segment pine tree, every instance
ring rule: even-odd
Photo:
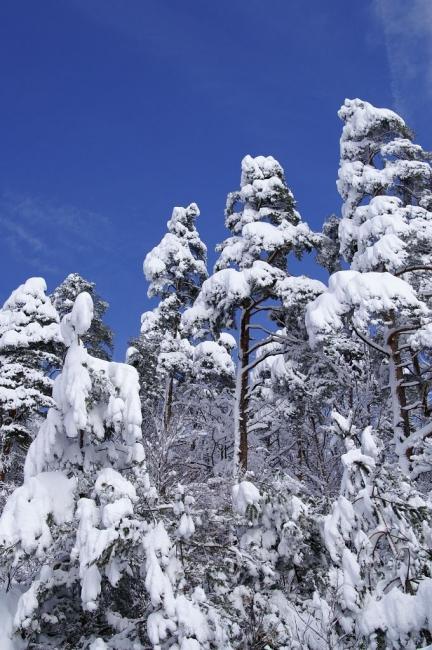
[[[145,277],[149,283],[148,297],[159,297],[160,303],[153,311],[142,315],[142,338],[135,347],[142,352],[149,349],[147,341],[153,348],[151,365],[159,375],[159,379],[165,376],[165,388],[163,412],[164,427],[168,427],[172,414],[175,378],[177,373],[181,375],[186,361],[182,348],[183,344],[179,332],[181,314],[195,299],[202,281],[207,277],[206,260],[206,247],[199,237],[195,222],[200,213],[197,205],[193,203],[186,207],[175,207],[171,217],[167,224],[168,231],[157,246],[147,254],[143,265]],[[150,383],[155,383],[155,376]]]
[[[226,340],[210,337],[212,340],[193,342],[181,328],[181,315],[192,303],[207,275],[206,264],[206,247],[199,237],[195,224],[199,211],[195,203],[185,208],[175,208],[168,224],[168,232],[144,260],[144,273],[149,282],[149,297],[159,297],[159,302],[154,309],[143,314],[141,320],[141,333],[128,350],[128,362],[138,369],[141,383],[141,394],[150,472],[159,490],[163,492],[177,479],[179,466],[183,468],[182,481],[191,471],[195,475],[205,467],[212,467],[214,460],[211,439],[219,448],[220,436],[216,432],[216,421],[204,414],[206,403],[214,416],[226,419],[233,366],[230,354],[232,345],[226,345]]]
[[[24,483],[11,494],[0,519],[0,542],[3,548],[2,573],[21,592],[13,619],[15,632],[35,648],[64,647],[84,648],[113,647],[159,648],[163,647],[217,648],[224,635],[216,613],[207,604],[203,590],[186,584],[176,550],[162,520],[155,520],[151,503],[156,497],[145,471],[137,372],[128,365],[103,361],[90,356],[81,340],[90,327],[93,309],[91,297],[85,292],[79,294],[70,313],[63,318],[61,325],[63,339],[68,348],[62,371],[54,383],[55,407],[51,408],[26,457]],[[189,501],[185,499],[178,530],[179,536],[189,538],[194,528]],[[140,514],[133,511],[141,503]]]
[[[180,333],[173,343],[169,327],[165,327],[165,309],[168,298],[152,311],[142,314],[141,336],[128,351],[128,362],[137,368],[142,383],[141,396],[146,452],[150,474],[160,492],[165,493],[168,487],[179,480],[186,481],[188,476],[212,472],[220,462],[225,462],[228,444],[232,444],[230,432],[234,370],[231,352],[236,343],[229,334],[222,334],[217,341],[207,340],[192,343]],[[172,404],[172,417],[169,422],[165,422],[160,407],[166,397],[166,380],[171,374],[176,380],[175,399]]]
[[[372,412],[377,413],[381,396],[370,367],[374,361],[373,352],[347,330],[338,331],[337,336],[327,337],[325,346],[310,347],[304,316],[308,305],[326,290],[324,283],[302,276],[290,276],[281,281],[278,288],[282,305],[271,314],[278,326],[273,341],[259,349],[259,355],[263,360],[252,373],[252,384],[254,388],[254,409],[260,422],[259,436],[266,449],[259,466],[260,475],[269,475],[276,468],[286,471],[305,483],[311,493],[318,495],[324,493],[333,494],[339,490],[340,474],[338,458],[340,444],[338,437],[333,435],[332,413],[336,410],[355,421],[357,426],[368,426]]]
[[[78,295],[83,292],[87,292],[92,298],[94,306],[94,315],[91,326],[84,336],[83,341],[84,345],[92,356],[109,361],[112,357],[113,347],[113,333],[111,329],[103,320],[109,304],[101,298],[96,291],[94,283],[87,280],[82,277],[77,273],[71,273],[65,279],[54,291],[51,297],[52,302],[59,315],[60,319],[71,310],[75,300]]]
[[[317,243],[317,253],[316,260],[318,264],[329,272],[330,274],[341,269],[341,257],[339,232],[340,218],[333,214],[331,214],[325,221],[323,225],[321,237]]]
[[[432,155],[412,142],[412,136],[404,121],[392,111],[377,108],[366,102],[356,99],[347,101],[338,113],[344,123],[341,141],[341,160],[339,174],[338,189],[344,201],[339,232],[342,253],[353,269],[365,273],[377,272],[404,279],[416,292],[425,305],[422,318],[418,319],[418,314],[398,313],[390,305],[379,326],[375,328],[384,356],[388,359],[393,408],[394,440],[404,468],[422,471],[429,466],[427,438],[430,426],[428,398],[432,367],[430,353],[432,341],[429,336],[427,309],[431,307],[427,288],[432,270]]]
[[[27,454],[24,470],[24,484],[9,497],[0,521],[0,539],[6,551],[4,558],[10,576],[13,566],[21,565],[24,557],[34,557],[30,573],[23,571],[20,595],[15,616],[15,627],[37,647],[58,647],[59,639],[70,637],[78,644],[81,635],[89,629],[90,618],[85,616],[81,627],[79,586],[83,611],[93,611],[102,588],[103,571],[113,586],[120,580],[122,570],[116,554],[131,534],[132,525],[127,523],[132,513],[132,502],[136,500],[135,489],[121,473],[125,467],[136,466],[143,460],[137,378],[134,370],[128,366],[101,361],[90,356],[80,339],[90,328],[93,310],[91,297],[85,292],[79,294],[70,313],[63,318],[61,325],[62,338],[68,349],[61,374],[55,379],[53,393],[54,402]]]
[[[211,331],[234,327],[238,316],[238,365],[236,386],[235,433],[234,465],[242,470],[246,470],[248,465],[248,424],[251,394],[249,383],[250,373],[259,361],[254,359],[254,354],[259,348],[272,340],[272,334],[264,341],[252,345],[252,328],[267,333],[266,328],[252,322],[258,314],[272,308],[270,301],[277,299],[277,284],[286,276],[288,254],[294,252],[298,257],[306,250],[311,250],[317,239],[306,224],[302,222],[296,209],[292,193],[287,186],[282,168],[274,158],[260,156],[256,158],[247,155],[242,162],[241,186],[239,191],[228,194],[225,223],[232,235],[219,246],[220,256],[215,267],[215,273],[205,282],[193,308],[185,313],[184,326],[198,333],[203,331],[206,321]]]
[[[56,353],[56,349],[61,339],[59,329],[59,320],[57,312],[46,295],[46,284],[42,278],[31,278],[17,288],[5,302],[0,312],[0,438],[1,448],[0,471],[0,481],[11,480],[22,471],[23,454],[33,438],[41,418],[46,410],[53,405],[52,396],[52,371],[58,367],[59,360]]]

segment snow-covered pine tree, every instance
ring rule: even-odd
[[[154,309],[143,314],[141,320],[141,334],[128,351],[128,362],[137,368],[140,376],[144,423],[147,434],[149,467],[159,490],[164,491],[169,483],[179,479],[177,474],[180,465],[184,472],[181,480],[187,480],[187,475],[195,475],[206,467],[210,470],[217,460],[214,453],[224,447],[223,438],[228,436],[225,425],[223,435],[217,430],[216,421],[226,417],[232,383],[233,365],[230,353],[233,346],[232,338],[226,335],[213,340],[199,341],[194,346],[180,327],[181,315],[193,302],[207,273],[206,264],[206,249],[194,225],[199,212],[195,203],[185,208],[175,208],[168,224],[168,232],[161,241],[144,259],[144,273],[149,282],[149,297],[159,297],[160,301]],[[172,417],[175,403],[175,422]]]
[[[240,627],[240,635],[236,639],[236,647],[261,648],[308,648],[315,650],[322,649],[322,642],[313,620],[304,608],[304,602],[311,598],[321,581],[323,544],[320,538],[314,505],[303,492],[301,484],[291,478],[287,473],[272,475],[269,482],[259,481],[258,486],[248,481],[241,481],[233,486],[232,491],[234,517],[238,551],[230,590],[224,594],[224,606],[232,611]],[[225,571],[231,567],[227,561]]]
[[[156,518],[151,503],[156,498],[145,471],[137,371],[129,365],[103,361],[90,356],[80,339],[90,328],[93,309],[91,297],[85,292],[79,294],[70,313],[63,318],[61,325],[63,338],[68,348],[61,374],[55,379],[53,396],[55,401],[30,448],[26,459],[24,484],[11,494],[0,519],[0,540],[3,551],[1,573],[5,593],[12,589],[17,596],[11,624],[16,639],[23,638],[32,648],[134,648],[138,650],[177,647],[206,650],[229,647],[216,612],[207,602],[203,589],[186,583],[176,551],[162,520]],[[189,537],[193,532],[193,522],[186,499],[186,511],[179,525],[179,535]],[[0,604],[12,602],[4,592],[0,594]]]
[[[319,345],[345,332],[353,331],[357,337],[380,354],[385,364],[386,373],[378,371],[382,390],[388,387],[388,363],[392,371],[391,350],[387,342],[390,331],[389,315],[396,315],[400,323],[410,323],[409,328],[415,323],[420,323],[422,319],[429,317],[429,309],[412,286],[403,280],[387,272],[375,272],[341,271],[332,275],[329,280],[328,289],[306,307],[306,323],[312,345]],[[390,412],[393,412],[393,425],[390,432],[393,435],[399,412],[399,402],[397,398],[397,386],[390,371]],[[407,445],[413,439],[409,438],[403,443],[396,438],[396,448],[399,453],[402,465],[406,470],[409,457]],[[381,423],[380,430],[382,434],[386,431],[383,425],[387,418],[385,412],[385,394],[382,393],[381,401],[384,408],[384,419]]]
[[[141,339],[134,346],[139,352],[151,351],[152,358],[151,367],[155,372],[154,376],[147,377],[149,371],[141,378],[143,391],[149,383],[150,392],[154,390],[154,384],[160,382],[165,384],[163,403],[163,421],[166,428],[171,420],[176,374],[182,375],[188,365],[179,331],[181,313],[192,304],[198,293],[202,282],[207,276],[206,260],[207,250],[196,229],[195,222],[200,213],[197,205],[193,203],[186,207],[175,207],[167,226],[168,231],[157,246],[146,255],[143,267],[145,277],[149,283],[148,294],[150,298],[158,297],[160,302],[153,312],[146,312],[142,318]]]
[[[112,330],[103,320],[107,309],[109,305],[96,291],[95,284],[85,279],[77,273],[71,273],[65,279],[54,291],[51,296],[51,300],[61,319],[65,314],[69,313],[77,296],[83,292],[87,292],[92,298],[94,309],[94,316],[90,328],[83,337],[83,343],[91,355],[104,360],[111,360],[113,349],[113,334]]]
[[[260,421],[260,439],[263,445],[259,467],[259,476],[269,475],[277,468],[288,472],[303,482],[309,491],[315,495],[337,493],[340,484],[339,439],[332,434],[333,424],[330,415],[335,409],[355,421],[357,426],[368,426],[372,412],[377,413],[381,396],[371,370],[374,352],[345,330],[338,331],[337,336],[327,338],[324,348],[310,346],[305,323],[305,314],[308,304],[325,291],[324,283],[302,276],[289,276],[279,283],[278,290],[282,305],[272,315],[279,327],[275,334],[275,340],[259,350],[260,357],[271,351],[276,354],[265,357],[252,373],[255,418]]]
[[[278,298],[276,288],[278,282],[286,276],[288,255],[292,252],[299,256],[306,250],[311,250],[317,240],[296,210],[293,196],[286,184],[283,169],[273,157],[255,157],[247,156],[242,160],[241,189],[228,195],[226,210],[226,225],[233,235],[219,245],[220,256],[215,267],[215,273],[205,281],[192,309],[186,312],[183,321],[185,328],[200,334],[207,328],[214,332],[222,329],[235,327],[238,319],[238,364],[236,385],[235,442],[234,462],[236,469],[246,470],[248,465],[248,426],[251,392],[249,384],[250,373],[260,361],[255,358],[255,353],[264,345],[273,340],[273,333],[255,321],[264,312],[273,309],[274,301]],[[265,341],[253,342],[252,330],[268,335]]]
[[[0,539],[4,550],[2,572],[2,578],[14,583],[20,594],[14,619],[14,628],[36,648],[66,647],[66,643],[78,648],[97,623],[96,619],[84,612],[94,612],[105,581],[113,586],[119,582],[125,566],[119,557],[123,546],[133,533],[133,525],[128,523],[132,513],[132,504],[136,499],[135,488],[122,474],[125,468],[138,467],[144,458],[141,440],[141,418],[136,371],[129,366],[107,362],[91,357],[80,340],[90,328],[93,311],[91,296],[84,292],[78,295],[71,312],[64,317],[61,324],[62,339],[68,348],[61,373],[54,381],[53,397],[54,403],[28,451],[24,469],[25,483],[9,496],[0,521]]]
[[[424,441],[429,434],[430,416],[429,391],[432,367],[431,358],[432,341],[428,335],[430,318],[426,314],[426,307],[431,308],[429,288],[432,269],[432,155],[412,142],[412,136],[404,121],[393,111],[377,108],[366,102],[356,99],[346,101],[338,113],[344,123],[341,141],[341,158],[338,188],[343,199],[342,218],[339,229],[341,251],[353,270],[365,273],[375,272],[375,283],[380,281],[377,272],[404,279],[416,292],[425,305],[422,319],[417,314],[399,313],[390,306],[379,323],[374,324],[374,335],[388,360],[392,395],[395,443],[404,466],[416,465],[415,471],[423,471],[430,465]],[[412,344],[413,335],[421,327],[421,333]]]
[[[138,371],[140,382],[140,394],[144,419],[155,419],[165,391],[165,385],[158,375],[158,357],[164,334],[164,318],[161,309],[157,307],[150,311],[144,312],[141,316],[141,324],[139,337],[132,339],[126,353],[126,361]]]
[[[193,203],[187,207],[175,207],[167,224],[168,231],[157,246],[146,255],[143,266],[144,274],[149,283],[148,294],[150,298],[160,298],[155,308],[142,314],[140,336],[132,341],[127,353],[127,361],[137,369],[140,377],[143,424],[146,434],[149,467],[154,481],[161,492],[175,479],[172,464],[175,460],[174,448],[182,437],[182,426],[178,421],[184,417],[183,407],[176,408],[176,421],[172,422],[174,401],[179,399],[178,388],[184,389],[191,376],[193,356],[193,351],[189,342],[180,332],[180,320],[182,311],[193,302],[202,281],[207,276],[205,244],[201,240],[195,225],[199,212],[197,205]]]
[[[174,393],[174,377],[170,375],[162,361],[162,355],[168,353],[173,361],[177,360],[177,379],[183,378],[189,367],[189,362],[185,348],[185,343],[177,333],[174,337],[173,332],[177,332],[179,318],[177,298],[174,294],[161,300],[157,306],[152,310],[145,312],[141,315],[141,325],[139,337],[131,341],[131,345],[127,351],[127,361],[137,369],[140,379],[143,416],[147,423],[153,422],[152,427],[167,429],[168,424],[171,418]]]
[[[59,361],[56,352],[60,341],[59,318],[57,313],[46,293],[46,284],[42,278],[31,278],[12,292],[0,311],[0,442],[1,446],[0,467],[0,481],[13,480],[16,474],[19,480],[24,458],[24,452],[33,438],[45,411],[53,405],[51,372],[58,367]]]

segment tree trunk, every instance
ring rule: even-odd
[[[418,388],[420,399],[422,406],[423,415],[426,417],[430,417],[431,413],[428,402],[429,389],[429,385],[427,381],[422,381],[422,374],[418,356],[419,353],[411,354],[414,371],[418,379],[419,384],[419,388]]]
[[[251,316],[250,309],[244,309],[241,316],[240,325],[239,358],[237,373],[236,388],[235,421],[234,467],[235,476],[239,473],[247,470],[248,460],[248,416],[249,396],[248,392],[249,376],[249,345],[250,341],[249,332],[249,325]]]
[[[7,460],[10,455],[12,447],[12,438],[8,437],[3,443],[3,447],[1,451],[0,477],[0,482],[6,482],[7,474],[6,468],[7,466]]]
[[[166,393],[164,409],[164,415],[163,417],[165,430],[167,430],[169,426],[172,416],[173,391],[173,385],[174,381],[172,375],[168,379]]]
[[[404,379],[403,370],[401,363],[401,354],[399,348],[399,338],[400,334],[397,332],[392,332],[388,338],[390,357],[389,361],[390,365],[390,384],[392,396],[393,419],[396,447],[410,436],[410,427],[409,414],[406,408],[407,404],[406,393],[403,384]]]

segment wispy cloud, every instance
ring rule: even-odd
[[[64,267],[65,262],[75,264],[86,255],[97,261],[100,260],[112,250],[111,223],[107,218],[100,214],[70,205],[64,205],[45,199],[8,193],[0,194],[0,227],[3,233],[2,244],[16,259],[25,261],[25,263],[43,273],[58,272]]]
[[[384,36],[390,74],[391,86],[395,108],[409,118],[432,99],[432,0],[375,0],[376,13],[381,24]]]

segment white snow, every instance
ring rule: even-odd
[[[108,647],[101,637],[99,637],[93,641],[89,647],[89,650],[108,650]]]
[[[252,266],[241,271],[231,268],[223,269],[214,273],[210,278],[203,283],[201,290],[193,306],[186,310],[182,317],[182,325],[186,331],[198,332],[206,320],[210,322],[216,321],[223,314],[229,314],[255,291],[275,286],[277,280],[282,279],[284,275],[282,271],[262,261],[255,261]]]
[[[117,499],[125,497],[134,502],[137,500],[136,490],[132,483],[124,477],[117,471],[110,467],[106,467],[100,471],[95,482],[95,486],[94,489],[96,494],[100,495],[104,493],[109,493],[112,498]]]
[[[396,113],[388,109],[378,108],[363,100],[357,99],[345,99],[344,104],[338,112],[338,116],[346,123],[343,128],[342,141],[344,142],[352,139],[361,141],[374,127],[384,121],[390,124],[395,124],[405,128],[405,123],[401,117]]]
[[[70,313],[64,316],[61,322],[61,330],[63,338],[66,344],[70,345],[78,339],[78,337],[86,333],[90,327],[93,317],[93,302],[91,296],[86,292],[82,292],[77,297]]]
[[[193,203],[186,207],[175,207],[171,218],[167,224],[168,231],[157,246],[152,249],[146,256],[143,265],[144,274],[149,283],[148,296],[153,296],[163,294],[167,285],[177,281],[183,281],[189,276],[196,276],[203,279],[207,277],[207,271],[205,262],[206,248],[200,238],[195,226],[195,220],[200,214],[197,204]]]
[[[366,603],[360,617],[360,629],[364,635],[368,635],[379,629],[386,631],[388,639],[394,643],[394,647],[404,648],[410,634],[423,628],[432,630],[432,578],[423,578],[420,582],[416,595],[404,593],[396,587],[381,595],[379,599],[371,597]]]
[[[0,646],[1,650],[24,650],[27,646],[27,642],[14,634],[15,630],[14,625],[14,618],[18,602],[21,595],[19,589],[15,587],[9,590],[8,592],[0,591]]]
[[[232,492],[233,507],[240,515],[245,515],[249,506],[258,506],[261,500],[261,496],[259,491],[255,485],[249,481],[243,481],[232,486]]]
[[[350,247],[354,246],[355,251],[352,256],[351,269],[365,271],[381,270],[396,271],[410,264],[411,258],[416,250],[416,263],[427,263],[429,253],[424,250],[424,244],[432,235],[432,217],[431,213],[419,206],[404,206],[399,198],[392,196],[377,196],[372,198],[368,204],[358,206],[351,217],[342,219],[339,226],[339,234],[342,252],[349,256]]]
[[[417,297],[415,291],[412,286],[403,280],[387,272],[381,273],[374,272],[362,273],[355,271],[340,271],[332,275],[329,280],[328,290],[318,297],[308,305],[306,312],[306,324],[311,343],[314,344],[324,335],[334,334],[343,327],[343,317],[351,313],[355,326],[361,330],[366,330],[373,320],[374,316],[405,308],[411,308],[420,313],[427,313],[425,306]]]
[[[78,295],[80,309],[75,312],[76,320],[67,320],[67,326],[71,335],[69,348],[64,363],[62,372],[54,381],[53,396],[57,406],[49,411],[47,417],[30,447],[25,464],[25,476],[40,473],[53,458],[67,457],[76,459],[81,454],[79,438],[83,431],[91,432],[102,442],[105,438],[107,429],[111,424],[119,434],[128,448],[123,460],[125,464],[129,461],[142,462],[144,455],[141,440],[141,409],[137,371],[132,367],[125,364],[105,361],[91,357],[80,341],[73,338],[79,331],[83,332],[83,327],[89,325],[88,317],[91,312],[85,293]],[[96,378],[104,383],[108,390],[105,403],[101,401],[95,409],[88,409],[88,401]],[[83,448],[90,451],[91,445],[87,437]]]
[[[61,340],[58,323],[58,315],[45,293],[47,288],[44,278],[30,278],[16,289],[5,302],[0,312],[0,351],[5,348],[21,346],[26,347],[30,344],[57,340]]]
[[[226,332],[222,332],[219,336],[218,343],[230,351],[234,349],[237,345],[236,338],[235,340],[234,336]]]
[[[97,600],[100,592],[102,579],[100,571],[96,563],[103,553],[118,537],[119,533],[114,528],[102,529],[98,528],[100,521],[100,512],[94,501],[87,498],[82,498],[78,501],[77,516],[79,523],[74,547],[70,558],[79,560],[81,585],[81,597],[84,610],[93,611],[97,608]]]
[[[74,512],[75,502],[74,492],[76,487],[76,479],[68,478],[61,472],[44,472],[30,478],[20,487],[13,492],[7,501],[0,519],[0,543],[4,546],[11,546],[19,544],[26,553],[34,553],[41,556],[48,550],[52,541],[49,519],[51,515],[55,524],[59,525],[72,520]]]
[[[204,376],[208,373],[218,376],[224,376],[233,377],[235,370],[233,359],[225,347],[214,341],[204,341],[193,347],[193,373],[198,376]]]

